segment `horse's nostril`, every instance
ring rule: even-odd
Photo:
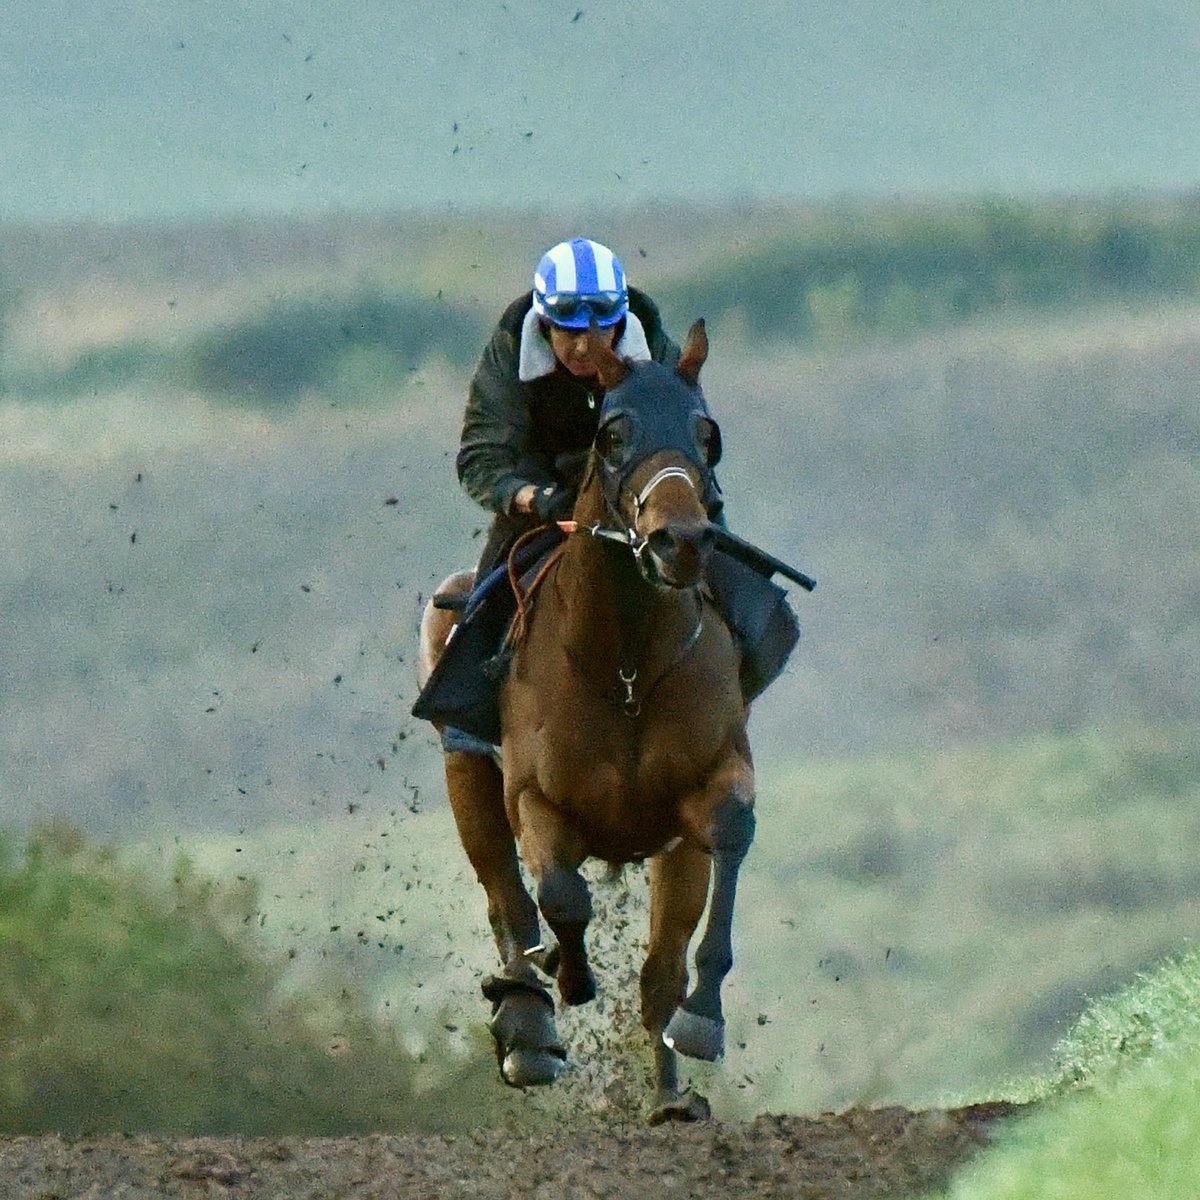
[[[715,544],[715,532],[709,524],[693,526],[677,532],[676,538],[678,546],[685,547],[700,560],[706,559],[711,551]]]
[[[666,527],[652,531],[646,539],[648,547],[655,556],[665,562],[673,561],[679,549],[675,538]]]

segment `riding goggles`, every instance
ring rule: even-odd
[[[557,325],[575,328],[585,328],[593,317],[599,326],[614,324],[627,310],[627,294],[620,292],[605,292],[590,294],[582,294],[565,292],[540,297],[541,307],[547,319]]]

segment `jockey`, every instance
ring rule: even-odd
[[[588,452],[595,436],[603,396],[588,349],[588,334],[593,321],[599,334],[624,358],[677,363],[681,349],[666,333],[656,303],[644,293],[628,286],[621,261],[599,242],[579,237],[555,245],[539,260],[531,289],[511,302],[504,311],[472,377],[456,463],[459,481],[470,497],[495,514],[477,569],[477,580],[504,561],[513,545],[524,531],[571,516]],[[705,504],[712,519],[720,518],[722,503],[715,481]]]
[[[443,746],[481,754],[499,740],[498,682],[507,668],[507,657],[498,651],[515,601],[504,587],[495,586],[511,551],[524,533],[570,518],[598,425],[603,393],[589,347],[593,326],[618,354],[630,360],[654,360],[673,367],[682,352],[665,332],[657,306],[645,293],[628,286],[621,263],[609,248],[579,237],[553,246],[539,261],[531,289],[506,307],[471,379],[456,465],[459,481],[469,496],[495,515],[474,575],[477,589],[456,636],[413,707],[415,716],[444,721]],[[782,669],[799,632],[781,589],[748,567],[716,552],[706,568],[706,584],[740,648],[742,690],[747,702],[764,689]],[[720,488],[709,470],[704,501],[711,521],[724,526]],[[549,547],[546,541],[528,548],[533,553]],[[551,527],[545,537],[563,536]]]

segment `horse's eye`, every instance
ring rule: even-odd
[[[695,438],[697,447],[706,465],[710,467],[716,466],[722,456],[722,443],[720,429],[716,422],[706,417],[697,417],[695,424]]]
[[[601,427],[597,433],[595,440],[595,447],[598,453],[605,459],[619,458],[627,445],[628,430],[626,421],[621,418],[614,418]]]

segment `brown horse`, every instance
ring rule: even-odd
[[[701,497],[720,448],[719,431],[708,415],[697,381],[708,350],[703,322],[695,323],[677,367],[623,360],[593,338],[606,398],[569,533],[543,571],[515,632],[510,671],[501,688],[501,766],[487,756],[448,750],[444,756],[449,798],[465,850],[487,895],[488,912],[503,966],[483,987],[495,1010],[491,1024],[505,1081],[517,1086],[552,1082],[567,1057],[555,1029],[552,1000],[539,972],[554,975],[562,1003],[580,1005],[596,994],[584,944],[592,902],[579,866],[590,857],[616,864],[649,859],[650,919],[648,950],[641,972],[641,1016],[654,1048],[656,1091],[651,1123],[707,1117],[707,1101],[679,1085],[675,1051],[712,1061],[724,1052],[721,985],[732,964],[731,929],[738,869],[754,835],[754,779],[735,641],[705,592],[704,570],[715,536]],[[428,678],[455,617],[430,603],[421,624],[421,678]],[[688,994],[687,950],[710,897],[709,916],[696,955],[696,984]],[[472,579],[465,571],[447,579],[439,594],[463,592]],[[536,906],[522,883],[517,850],[536,885]],[[538,909],[558,943],[543,946]]]

